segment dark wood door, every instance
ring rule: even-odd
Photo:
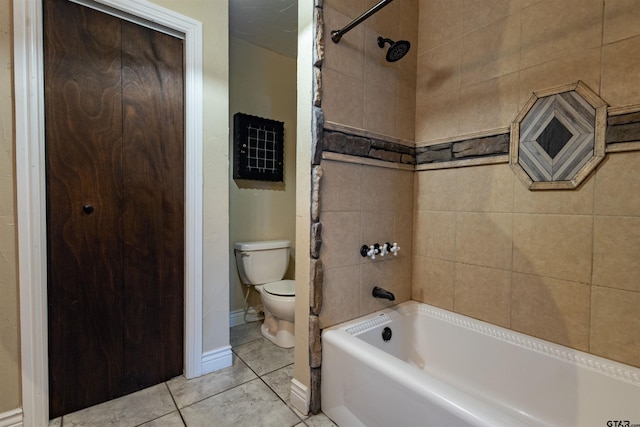
[[[184,207],[183,45],[181,40],[64,0],[44,0],[44,13],[46,181],[47,189],[49,368],[50,416],[54,417],[129,393],[163,381],[183,372]]]

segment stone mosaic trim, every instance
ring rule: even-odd
[[[367,137],[333,131],[325,128],[323,132],[322,145],[322,150],[330,152],[385,161],[412,165],[415,164],[415,149],[399,143],[384,140],[376,138]]]
[[[441,162],[448,162],[483,157],[495,156],[508,154],[509,150],[509,134],[501,134],[497,135],[451,142],[423,147],[416,148],[416,164],[420,165],[425,164]]]
[[[633,112],[631,113],[608,117],[607,121],[606,142],[608,146],[616,144],[636,142],[640,142],[640,112]]]

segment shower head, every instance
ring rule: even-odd
[[[377,40],[379,48],[384,48],[385,44],[389,42],[390,46],[386,55],[386,60],[389,62],[393,62],[397,61],[403,57],[407,54],[410,48],[410,42],[405,40],[401,40],[394,42],[393,40],[384,38],[379,36]]]

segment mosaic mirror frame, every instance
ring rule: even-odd
[[[264,118],[237,112],[234,116],[234,146],[233,179],[240,179],[279,182],[283,182],[284,178],[284,122]]]
[[[605,139],[607,119],[607,104],[581,81],[569,85],[534,93],[510,127],[510,166],[525,185],[531,190],[575,189],[582,183],[605,157]]]

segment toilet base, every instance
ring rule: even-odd
[[[294,323],[282,320],[277,321],[277,328],[267,326],[269,322],[265,321],[261,326],[261,332],[264,337],[268,339],[276,345],[282,348],[292,348],[295,346]]]

